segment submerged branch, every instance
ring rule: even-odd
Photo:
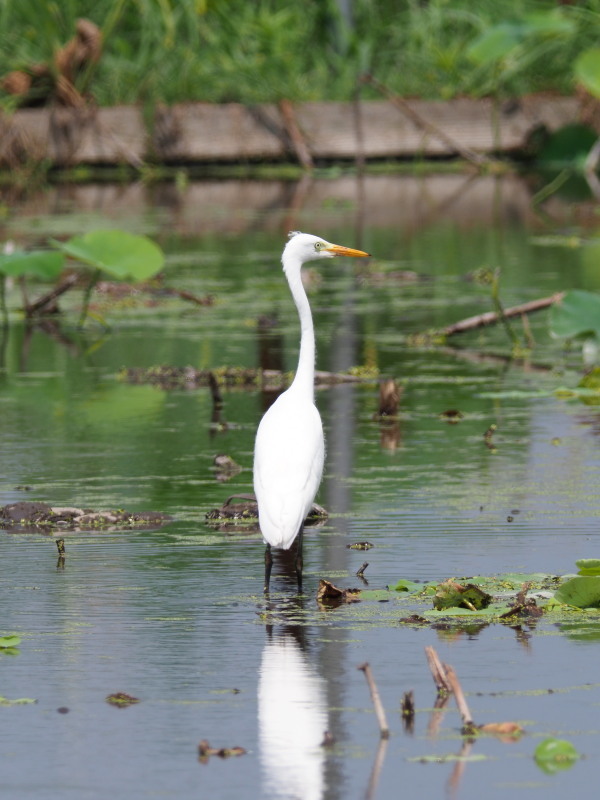
[[[38,314],[43,314],[50,308],[54,308],[54,301],[63,294],[70,290],[77,282],[78,276],[74,273],[72,273],[56,286],[33,302],[25,305],[25,314],[28,319]]]
[[[187,388],[192,389],[217,385],[229,388],[259,388],[265,391],[275,391],[288,387],[294,375],[278,370],[267,370],[238,367],[222,367],[211,370],[199,370],[190,366],[184,367],[160,365],[148,368],[127,368],[122,370],[119,376],[124,381],[134,384],[150,384],[165,389]],[[355,371],[344,373],[336,373],[321,371],[315,371],[315,386],[335,385],[342,383],[360,383],[377,381],[378,377],[375,373],[364,369],[356,369]]]
[[[462,333],[498,323],[507,318],[516,317],[542,310],[549,307],[563,299],[565,291],[554,294],[548,297],[536,299],[510,308],[504,309],[502,315],[495,311],[490,311],[461,320],[446,327],[440,330],[440,334],[448,337],[457,334]]]

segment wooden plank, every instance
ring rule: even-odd
[[[129,106],[93,109],[24,109],[0,118],[0,161],[7,161],[7,142],[17,139],[34,160],[47,159],[58,165],[127,163],[138,165],[151,158],[166,162],[237,162],[241,161],[294,159],[294,151],[277,105],[244,106],[240,104],[188,103],[157,108],[151,132],[147,129],[141,108]],[[541,126],[554,130],[578,118],[579,104],[576,98],[534,96],[512,100],[498,105],[491,100],[458,99],[447,102],[410,100],[411,109],[429,125],[426,132],[398,108],[386,101],[361,102],[364,158],[446,156],[454,154],[449,139],[477,153],[509,153],[523,148],[532,132]],[[304,103],[293,106],[297,124],[313,158],[336,159],[355,159],[357,152],[356,118],[352,103]],[[437,137],[431,127],[444,132],[444,137]]]

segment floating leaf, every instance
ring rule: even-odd
[[[434,608],[439,611],[454,608],[466,608],[472,611],[478,611],[487,607],[491,601],[491,596],[485,592],[479,587],[472,583],[464,585],[460,584],[450,578],[437,586],[433,602]]]
[[[15,277],[30,276],[45,280],[54,280],[61,273],[64,263],[64,254],[52,251],[36,251],[28,252],[18,251],[7,254],[0,254],[0,274]]]
[[[113,706],[120,708],[125,708],[140,702],[139,699],[123,692],[117,692],[109,695],[105,698],[106,702]]]
[[[542,741],[536,748],[534,753],[534,757],[537,764],[544,772],[551,774],[560,770],[569,769],[580,757],[579,753],[573,745],[568,741],[551,737]]]
[[[588,558],[590,559],[580,559],[576,561],[576,565],[578,568],[580,575],[600,575],[600,559]]]
[[[595,367],[585,374],[578,384],[578,388],[588,389],[594,392],[600,392],[600,367]]]
[[[496,736],[506,741],[512,741],[519,738],[524,733],[522,726],[515,722],[504,722],[500,723],[489,723],[479,726],[478,730],[484,733]]]
[[[148,279],[160,271],[164,263],[164,256],[161,249],[147,237],[118,230],[100,230],[90,232],[82,236],[73,237],[65,243],[53,242],[57,247],[70,256],[105,272],[119,280],[143,281]]]
[[[198,752],[200,760],[204,762],[208,761],[210,756],[216,756],[222,758],[235,757],[243,755],[247,752],[244,748],[239,746],[216,748],[212,747],[207,740],[201,740],[198,746]]]
[[[550,331],[552,336],[560,338],[573,338],[579,336],[592,334],[600,338],[600,295],[582,290],[571,290],[566,293],[561,301],[552,305],[550,309]]]
[[[13,700],[0,696],[0,706],[9,706],[20,705],[33,704],[37,702],[37,699],[27,698],[18,698]]]
[[[345,603],[350,603],[359,602],[361,591],[358,589],[340,589],[327,580],[321,579],[317,591],[317,602],[321,604],[327,604],[335,606]]]
[[[13,634],[0,637],[0,649],[5,649],[18,647],[21,641],[21,637]]]
[[[558,602],[579,608],[600,608],[600,576],[578,576],[568,580],[559,587],[555,593],[554,598]]]
[[[401,579],[392,587],[391,587],[394,591],[399,592],[413,593],[419,591],[423,589],[423,585],[406,579]]]

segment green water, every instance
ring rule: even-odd
[[[172,186],[55,187],[6,205],[1,236],[32,247],[52,237],[112,226],[152,235],[167,252],[166,283],[215,302],[199,307],[172,296],[95,294],[92,308],[110,327],[90,321],[83,333],[75,328],[81,293],[66,296],[53,327],[29,326],[19,317],[19,286],[9,289],[10,326],[3,344],[0,378],[0,504],[36,499],[54,505],[163,511],[175,521],[158,531],[69,533],[65,569],[57,569],[55,541],[43,533],[1,533],[3,633],[18,632],[23,639],[18,656],[0,655],[1,696],[36,698],[36,705],[1,708],[3,781],[11,798],[194,797],[390,797],[399,786],[440,797],[455,765],[420,764],[411,759],[460,752],[459,719],[451,704],[436,739],[426,733],[434,692],[422,649],[432,643],[461,676],[477,722],[518,720],[530,734],[513,746],[489,738],[476,743],[473,754],[489,760],[468,763],[455,791],[459,798],[500,795],[559,797],[574,782],[584,788],[597,770],[597,634],[588,627],[522,626],[521,632],[497,624],[476,634],[399,627],[400,609],[318,612],[314,598],[320,577],[351,587],[364,560],[370,588],[382,588],[402,578],[421,580],[509,572],[572,573],[577,558],[598,556],[598,407],[554,396],[554,387],[576,385],[584,368],[580,352],[548,337],[546,312],[530,317],[535,347],[526,361],[510,361],[510,342],[499,328],[468,334],[445,347],[410,347],[407,337],[491,308],[489,288],[471,279],[475,269],[501,269],[501,298],[506,307],[568,288],[600,289],[595,249],[543,238],[556,235],[595,237],[593,208],[554,196],[541,212],[531,206],[529,184],[514,177],[472,179],[449,176],[318,180],[306,185],[243,182],[195,183],[178,193]],[[362,365],[396,380],[402,391],[398,421],[383,426],[374,416],[378,408],[378,381],[319,389],[317,399],[326,430],[329,456],[319,500],[332,514],[326,526],[306,533],[305,596],[300,610],[293,604],[283,562],[276,560],[271,604],[261,598],[262,548],[259,532],[229,533],[206,526],[204,515],[232,494],[250,492],[254,431],[270,398],[257,391],[223,389],[224,406],[216,421],[208,389],[171,390],[129,384],[118,376],[122,368],[164,364],[202,369],[270,363],[292,371],[298,351],[297,317],[278,264],[287,229],[303,229],[374,254],[369,264],[338,261],[308,268],[308,290],[317,332],[318,368],[334,372]],[[376,674],[392,731],[376,791],[369,781],[378,738],[364,677],[355,667],[367,659]],[[569,771],[549,778],[532,761],[534,745],[547,734],[569,738],[586,757]],[[250,752],[241,758],[198,764],[195,747],[204,738],[215,747],[241,745]],[[397,711],[402,692],[414,688],[418,710],[414,735],[405,734]],[[216,453],[228,453],[243,469],[228,482],[219,481],[212,463]],[[141,698],[131,709],[115,710],[103,698],[118,690]],[[319,748],[325,728],[337,739],[332,750]],[[439,416],[451,408],[464,414],[457,425]],[[491,450],[482,436],[492,423],[498,425]],[[346,546],[365,539],[376,546],[365,553]]]

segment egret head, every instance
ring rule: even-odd
[[[283,252],[282,260],[285,270],[288,264],[296,263],[301,265],[306,262],[323,258],[331,258],[337,256],[345,256],[364,257],[370,255],[362,251],[331,243],[324,239],[311,234],[294,231],[289,233],[289,240]]]

